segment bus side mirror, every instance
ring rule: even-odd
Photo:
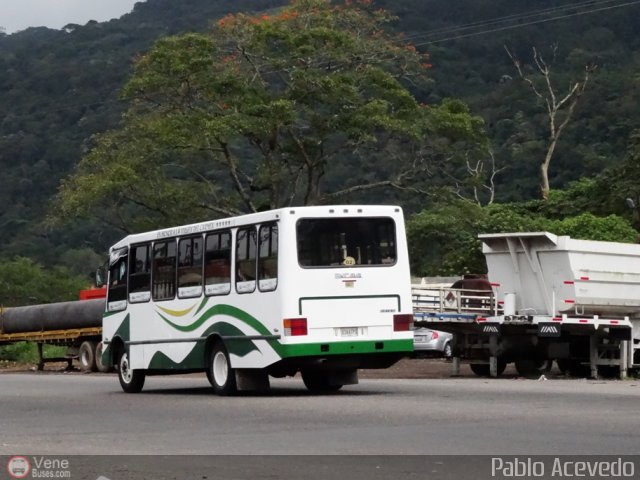
[[[105,271],[104,267],[100,267],[96,270],[95,275],[95,281],[96,287],[100,288],[105,285]]]

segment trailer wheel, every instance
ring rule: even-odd
[[[145,372],[141,370],[134,370],[131,368],[129,356],[128,352],[124,351],[121,355],[118,362],[118,375],[121,387],[125,393],[139,393],[143,388],[145,380]]]
[[[609,379],[616,378],[620,376],[620,367],[612,365],[598,365],[597,369],[598,371],[598,376],[600,377]]]
[[[470,368],[475,375],[482,377],[490,377],[490,365],[487,363],[469,363]],[[497,366],[497,375],[499,376],[503,374],[507,366],[507,362],[499,358]]]
[[[589,365],[585,364],[579,360],[562,358],[563,359],[555,359],[558,367],[563,375],[568,375],[574,377],[588,378],[590,375],[590,369]]]
[[[541,375],[550,371],[552,365],[552,361],[544,360],[539,360],[526,358],[524,359],[519,359],[515,360],[515,366],[516,370],[520,376],[525,377],[535,377]]]
[[[305,386],[311,393],[328,393],[335,392],[341,389],[343,385],[338,385],[330,383],[330,372],[326,371],[310,370],[302,370],[301,375]]]
[[[237,391],[237,387],[235,375],[235,371],[231,366],[228,353],[222,341],[217,341],[211,350],[208,361],[208,365],[207,376],[214,390],[217,395],[225,396],[234,395]]]
[[[563,375],[569,375],[570,366],[570,362],[568,359],[564,358],[559,358],[561,359],[556,359],[556,365],[557,363],[558,368]]]
[[[96,371],[96,343],[92,341],[83,341],[79,347],[78,356],[79,361],[82,371]]]
[[[111,369],[111,365],[102,363],[102,354],[104,349],[104,345],[102,341],[97,343],[95,351],[95,361],[97,370],[102,373],[108,373]]]

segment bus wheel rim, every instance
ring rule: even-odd
[[[217,385],[222,386],[226,384],[228,376],[228,363],[226,355],[222,351],[218,351],[214,356],[213,363],[213,372],[215,381]]]
[[[127,353],[123,354],[120,363],[120,372],[122,377],[125,382],[126,383],[130,383],[132,378],[132,372],[129,365]]]

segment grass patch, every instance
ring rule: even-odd
[[[9,361],[21,364],[31,364],[38,363],[37,343],[29,342],[20,342],[13,344],[0,346],[0,361]],[[52,357],[66,357],[67,347],[63,346],[49,345],[44,345],[43,352],[45,358]]]

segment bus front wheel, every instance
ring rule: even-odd
[[[231,366],[228,353],[222,342],[218,341],[214,345],[209,356],[207,376],[214,390],[217,395],[226,396],[235,394],[237,390],[235,371]]]
[[[124,351],[120,357],[118,364],[118,375],[121,387],[125,393],[139,393],[143,388],[145,380],[145,373],[141,370],[132,370],[128,352]]]

